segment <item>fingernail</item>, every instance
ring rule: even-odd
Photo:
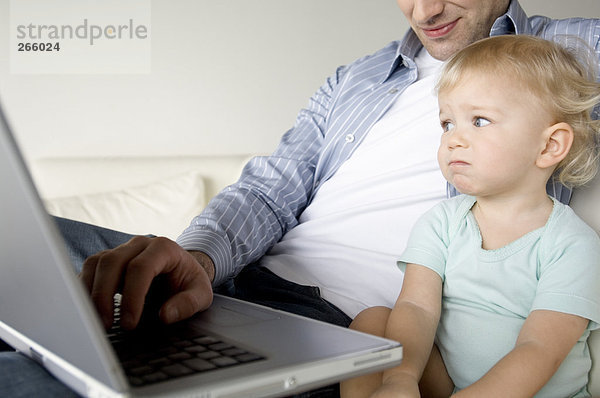
[[[179,320],[180,316],[179,311],[176,307],[173,306],[167,309],[167,319],[169,323],[175,322]]]

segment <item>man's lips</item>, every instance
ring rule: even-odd
[[[423,33],[428,37],[433,39],[442,37],[446,35],[451,31],[452,31],[458,22],[458,18],[457,20],[447,24],[428,29],[424,28],[422,28]]]

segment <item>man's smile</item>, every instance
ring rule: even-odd
[[[444,36],[451,32],[457,24],[459,20],[457,19],[452,22],[432,28],[421,28],[424,34],[429,38],[436,39]]]

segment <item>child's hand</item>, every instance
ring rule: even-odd
[[[396,374],[393,376],[385,377],[381,387],[376,390],[371,396],[371,398],[420,398],[420,394],[418,386],[418,381],[413,377],[407,374]]]
[[[417,391],[399,391],[396,386],[387,385],[383,385],[371,395],[371,398],[420,398],[420,395],[417,387],[413,389]]]

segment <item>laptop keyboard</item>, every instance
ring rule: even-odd
[[[123,331],[119,325],[119,306],[115,299],[115,323],[107,334],[120,360],[131,385],[136,386],[141,386],[181,377],[261,360],[265,357],[215,337],[172,326],[154,325],[151,330]]]

